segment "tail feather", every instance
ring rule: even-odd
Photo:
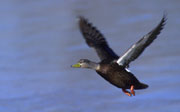
[[[143,83],[140,83],[139,85],[134,88],[138,90],[139,89],[144,89],[148,88],[148,85]]]

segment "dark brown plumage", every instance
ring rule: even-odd
[[[96,70],[96,72],[106,80],[112,84],[119,88],[122,88],[122,91],[129,96],[134,95],[135,95],[134,89],[144,89],[148,87],[148,85],[141,83],[131,72],[127,71],[127,67],[128,67],[130,62],[133,61],[140,56],[140,55],[145,49],[148,46],[152,43],[154,39],[156,39],[158,35],[159,35],[165,24],[166,18],[164,15],[160,23],[150,32],[144,36],[137,42],[133,45],[120,57],[110,48],[106,40],[100,32],[90,23],[85,18],[81,17],[80,16],[79,24],[80,30],[88,46],[94,48],[98,55],[101,61],[98,63],[93,62],[86,59],[82,59],[76,64],[71,67],[84,68],[88,68]],[[126,89],[130,89],[130,92],[126,91]]]
[[[118,59],[119,57],[119,56],[115,54],[117,53],[113,53],[115,52],[111,49],[106,41],[106,40],[102,34],[93,26],[92,25],[92,24],[88,22],[85,18],[81,17],[80,18],[79,24],[80,30],[89,47],[91,47],[95,49],[97,53],[101,60],[108,59]]]
[[[130,89],[131,85],[134,85],[134,89],[144,89],[148,87],[148,85],[142,83],[138,81],[138,80],[132,73],[127,71],[123,66],[119,66],[118,64],[113,62],[109,62],[108,60],[104,60],[99,63],[100,65],[100,69],[95,71],[106,80],[110,82],[112,84],[119,88],[128,89]]]

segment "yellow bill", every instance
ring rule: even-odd
[[[79,68],[81,67],[80,63],[78,63],[73,65],[70,67]]]

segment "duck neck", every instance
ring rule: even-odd
[[[91,62],[89,63],[87,68],[91,69],[98,70],[100,69],[100,65],[99,64],[94,62]]]

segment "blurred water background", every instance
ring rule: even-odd
[[[180,0],[155,0],[147,1],[137,0],[133,1],[123,0],[50,0],[1,0],[0,7],[0,96],[0,112],[121,112],[155,112],[179,112],[180,110],[180,54],[180,12]],[[137,77],[141,81],[148,84],[149,88],[145,90],[136,91],[136,97],[128,97],[119,89],[111,85],[99,76],[93,70],[81,69],[74,69],[69,66],[75,63],[81,58],[86,58],[95,61],[99,61],[95,52],[86,45],[79,31],[77,23],[79,15],[86,17],[104,34],[108,41],[110,46],[120,55],[124,53],[130,46],[137,41],[144,35],[153,29],[161,20],[164,10],[168,15],[168,19],[165,28],[155,41],[136,61],[131,63],[130,69]]]

